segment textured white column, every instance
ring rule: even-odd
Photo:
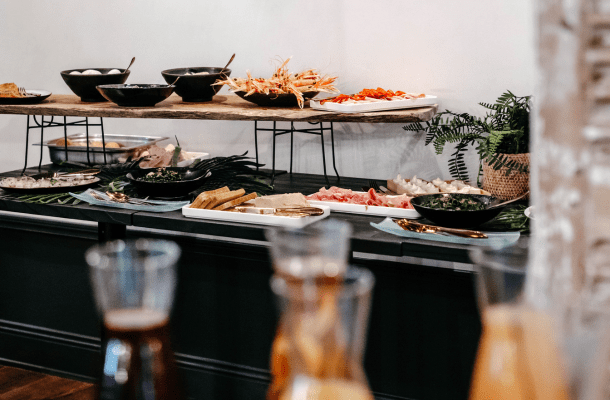
[[[534,238],[531,247],[533,257],[531,280],[528,288],[530,296],[541,305],[549,298],[573,301],[569,298],[577,292],[583,281],[582,272],[584,241],[584,216],[582,204],[586,187],[583,177],[583,163],[585,159],[585,140],[583,135],[585,94],[582,78],[583,70],[583,1],[538,0],[539,39],[539,86],[536,94],[533,120],[532,199],[535,205]]]
[[[539,35],[539,70],[540,82],[535,103],[532,169],[533,202],[536,206],[532,252],[532,278],[528,286],[528,296],[540,305],[562,305],[564,323],[575,323],[574,327],[585,327],[601,314],[610,314],[610,0],[538,0]]]

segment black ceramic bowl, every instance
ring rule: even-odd
[[[101,85],[96,88],[103,97],[123,107],[150,107],[164,100],[171,95],[175,87],[171,85],[151,84],[121,84],[119,85]]]
[[[502,202],[502,201],[491,196],[481,195],[451,193],[453,194],[432,194],[415,197],[410,201],[417,212],[427,219],[440,226],[456,228],[471,228],[476,227],[495,218],[505,207],[504,206],[494,207],[493,206]],[[477,200],[483,203],[487,207],[482,210],[463,211],[451,210],[447,210],[425,207],[420,204],[432,197],[436,198],[447,196],[462,198],[469,198]]]
[[[98,92],[96,88],[98,85],[121,84],[126,81],[131,71],[124,72],[126,69],[112,68],[87,68],[85,69],[75,69],[63,71],[61,72],[61,76],[69,87],[76,95],[80,97],[82,102],[102,102],[107,100]],[[70,75],[70,73],[74,71],[83,72],[90,69],[100,71],[102,75]],[[109,74],[107,73],[113,69],[117,69],[121,71],[121,74]]]
[[[254,93],[248,96],[245,96],[246,92],[240,92],[242,91],[234,93],[243,99],[251,102],[260,106],[269,107],[298,107],[298,102],[296,97],[293,93],[283,94],[274,94]],[[305,101],[306,101],[316,96],[320,92],[306,92],[302,94]]]
[[[126,177],[135,188],[139,195],[144,196],[167,198],[178,197],[182,197],[187,195],[198,188],[203,185],[207,178],[211,175],[205,170],[190,170],[184,167],[166,167],[166,170],[175,171],[181,174],[181,180],[170,182],[150,182],[139,180],[152,171],[157,171],[154,169],[145,169],[133,171],[127,174]]]
[[[176,87],[175,92],[182,97],[184,102],[204,102],[211,101],[214,95],[221,89],[222,85],[211,86],[219,79],[226,79],[231,73],[231,69],[225,69],[221,75],[223,69],[214,67],[192,67],[190,68],[180,68],[170,69],[160,72],[168,84],[173,83],[179,76],[180,78],[175,85]],[[188,73],[199,73],[202,72],[207,72],[210,74],[198,75],[185,75]]]

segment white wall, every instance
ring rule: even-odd
[[[238,54],[231,67],[235,76],[244,76],[247,68],[255,75],[267,77],[273,72],[273,59],[294,56],[288,67],[295,72],[307,67],[318,67],[322,72],[339,76],[338,86],[345,94],[376,86],[394,90],[419,91],[439,96],[442,109],[482,114],[478,101],[491,102],[507,88],[519,95],[532,94],[535,85],[534,28],[533,6],[531,0],[394,0],[388,1],[334,0],[287,1],[115,0],[92,1],[64,0],[50,2],[20,0],[0,2],[0,83],[14,82],[27,88],[49,90],[55,93],[71,93],[58,72],[65,69],[93,67],[125,67],[133,55],[137,57],[128,83],[164,83],[160,71],[167,68],[193,66],[223,66],[233,52]],[[336,124],[337,161],[340,175],[384,179],[398,174],[449,178],[445,156],[435,157],[431,146],[424,147],[423,135],[404,132],[401,124]],[[225,156],[249,151],[254,154],[253,122],[105,119],[106,133],[149,134],[175,136],[190,150]],[[23,163],[26,116],[0,115],[0,170],[20,169]],[[322,173],[319,137],[304,135],[295,140],[295,168],[297,172]],[[289,137],[279,138],[277,167],[288,168]],[[262,162],[271,163],[271,137],[263,136],[259,141]],[[44,138],[60,136],[58,129]],[[31,154],[38,154],[38,147],[31,147]]]

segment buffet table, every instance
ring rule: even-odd
[[[268,360],[277,317],[268,280],[272,273],[264,227],[243,223],[186,219],[179,211],[159,214],[84,205],[35,204],[25,203],[13,195],[0,194],[0,364],[20,366],[84,381],[94,381],[100,364],[100,326],[93,301],[84,252],[97,241],[121,237],[146,237],[172,239],[180,245],[183,253],[178,268],[179,283],[172,318],[173,342],[184,385],[190,398],[244,399],[263,398],[268,382]],[[334,213],[330,217],[347,221],[355,227],[351,239],[352,263],[370,269],[376,278],[365,359],[365,369],[371,386],[378,399],[466,399],[480,330],[473,286],[473,273],[468,267],[468,246],[401,238],[374,229],[369,223],[382,221],[382,217]],[[219,119],[286,120],[365,122],[408,122],[432,117],[436,108],[353,115],[334,114],[305,109],[260,109],[231,96],[217,96],[218,100],[206,105],[184,105],[171,98],[157,107],[145,109],[123,109],[107,104],[76,104],[74,96],[51,96],[50,102],[32,106],[0,106],[0,113],[50,115]],[[326,184],[323,175],[287,174],[275,178],[275,193],[296,192],[313,193]],[[354,190],[368,185],[368,179],[341,178],[340,182],[331,178],[331,184]],[[1,176],[17,175],[22,171],[14,171]]]
[[[153,107],[120,107],[110,102],[92,103],[84,103],[75,95],[52,95],[42,103],[31,105],[14,105],[0,104],[0,114],[40,115],[59,116],[92,117],[178,119],[265,121],[324,122],[392,123],[400,123],[426,121],[432,118],[436,113],[438,105],[400,110],[348,114],[328,112],[311,109],[306,105],[303,109],[287,107],[261,107],[241,99],[235,95],[216,95],[211,102],[201,103],[184,103],[179,96],[173,93],[170,97]]]
[[[232,399],[263,398],[268,378],[268,358],[276,320],[269,280],[272,271],[264,234],[266,227],[251,224],[187,219],[178,211],[158,214],[83,205],[40,205],[24,203],[4,194],[0,199],[0,209],[9,212],[0,216],[0,230],[4,239],[0,242],[0,364],[31,366],[73,378],[91,381],[96,375],[96,364],[99,360],[99,328],[83,255],[86,249],[100,239],[105,239],[104,227],[115,227],[105,234],[131,237],[151,237],[175,240],[184,249],[179,270],[179,285],[173,319],[176,353],[190,394],[196,397]],[[434,260],[468,263],[468,246],[401,238],[374,229],[369,222],[379,222],[384,218],[338,213],[331,216],[351,223],[354,228],[351,240],[354,264],[369,268],[376,278],[365,366],[370,383],[378,398],[397,399],[445,399],[466,398],[480,327],[475,302],[472,273],[466,269],[452,268],[450,262],[434,266]],[[287,174],[276,179],[276,192],[315,192],[325,183],[323,175]],[[358,189],[369,182],[363,179],[341,178],[341,186]],[[43,216],[60,217],[48,221]]]
[[[77,205],[45,204],[36,204],[19,201],[15,195],[8,195],[0,190],[0,210],[29,214],[96,222],[98,226],[98,240],[102,241],[123,238],[128,226],[150,229],[170,230],[176,232],[203,234],[226,238],[264,241],[265,226],[231,222],[195,219],[184,217],[180,211],[161,213],[146,212],[96,206],[81,203]],[[458,244],[431,242],[424,240],[407,239],[390,235],[370,227],[370,222],[380,222],[383,218],[353,214],[333,213],[332,217],[349,222],[354,228],[352,239],[352,247],[358,252],[397,257],[407,256],[464,263],[470,262],[468,256],[468,246]],[[316,192],[327,183],[317,175],[295,173],[278,178],[275,184],[275,193],[284,193],[301,192],[308,195]],[[359,190],[368,184],[368,180],[355,178],[341,178],[330,183],[354,190]],[[0,179],[11,176],[20,176],[22,170],[0,173]],[[25,172],[32,175],[40,171],[32,167]],[[57,169],[52,166],[44,166],[43,172]]]

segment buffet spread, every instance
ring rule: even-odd
[[[491,220],[474,214],[502,210],[488,192],[463,181],[426,180],[416,177],[404,180],[400,175],[386,180],[387,187],[365,187],[360,191],[334,186],[307,195],[296,193],[273,195],[273,188],[264,182],[258,167],[245,156],[217,157],[210,159],[206,152],[183,151],[176,139],[176,145],[160,145],[167,137],[129,135],[114,135],[76,134],[38,144],[48,147],[52,162],[63,167],[71,163],[96,167],[100,177],[88,175],[79,179],[54,176],[7,178],[0,181],[0,189],[9,192],[27,193],[23,201],[70,204],[86,201],[96,205],[114,205],[121,203],[125,207],[156,207],[155,201],[162,201],[164,206],[171,206],[171,201],[180,202],[181,212],[187,218],[233,221],[257,224],[301,227],[327,217],[332,212],[339,212],[397,218],[396,224],[407,231],[411,225],[403,222],[423,217],[439,226],[452,225],[456,217],[464,229],[474,227]],[[233,58],[223,68],[211,67],[177,68],[161,72],[168,85],[148,84],[125,84],[130,72],[128,68],[90,68],[61,71],[62,78],[83,104],[109,101],[119,108],[153,108],[176,91],[185,104],[210,102],[224,84],[244,101],[263,107],[293,107],[304,112],[307,104],[311,109],[332,113],[357,114],[425,107],[438,103],[438,98],[429,94],[379,88],[362,90],[353,94],[342,94],[337,86],[337,76],[326,75],[313,68],[294,73],[289,71],[287,65],[291,58],[281,60],[269,78],[256,78],[247,70],[245,78],[232,78],[228,67]],[[11,83],[0,84],[0,102],[11,104],[22,102],[42,103],[51,94],[28,90]],[[423,196],[440,196],[441,200],[424,203],[415,200]],[[445,206],[464,203],[477,206],[470,209]],[[102,191],[88,190],[84,198],[79,191],[99,185]],[[321,92],[331,97],[316,98]],[[455,216],[466,212],[466,217]],[[28,197],[27,192],[38,195]]]

